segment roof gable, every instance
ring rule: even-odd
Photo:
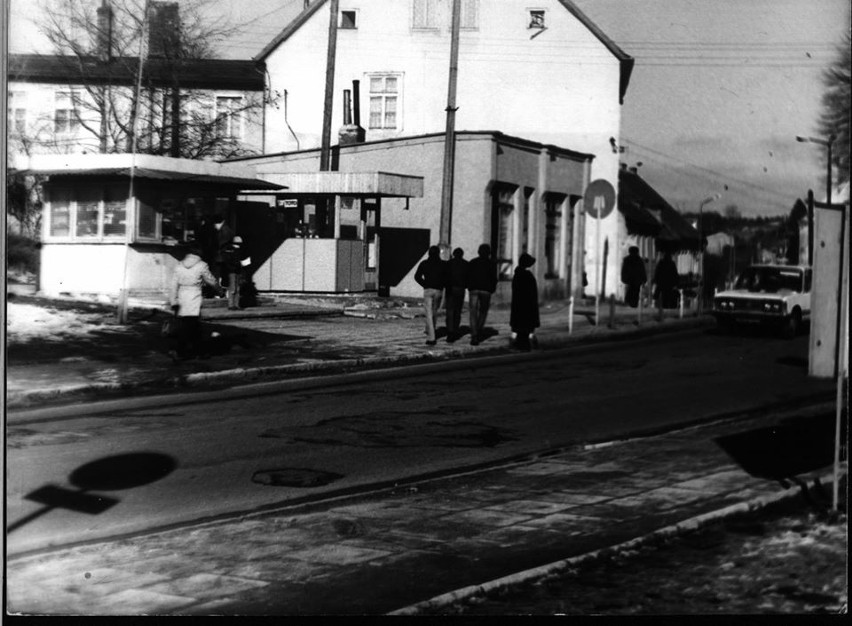
[[[557,1],[584,26],[619,60],[621,68],[619,99],[622,104],[627,89],[634,64],[634,59],[619,47],[590,19],[570,0],[559,0]],[[266,57],[291,36],[300,28],[325,4],[326,0],[318,0],[309,6],[288,25],[253,58],[257,61],[265,61]]]

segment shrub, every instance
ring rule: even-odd
[[[37,273],[39,264],[39,242],[20,235],[9,233],[6,238],[6,247],[7,267],[23,272]]]

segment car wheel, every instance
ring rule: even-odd
[[[801,312],[796,308],[788,317],[785,322],[783,333],[785,338],[791,339],[799,334],[802,324],[802,319]]]

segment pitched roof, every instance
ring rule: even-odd
[[[17,81],[39,83],[133,85],[138,67],[138,57],[117,57],[106,62],[94,56],[84,57],[68,55],[12,54],[8,58],[7,76],[9,81]],[[146,60],[143,73],[146,83],[158,86],[170,86],[177,82],[184,89],[220,89],[263,92],[265,84],[264,65],[254,61],[211,59],[184,59],[172,60],[153,57]]]
[[[560,4],[584,25],[619,61],[621,66],[620,89],[620,103],[623,103],[623,99],[627,89],[635,60],[616,44],[570,0],[559,0]],[[258,61],[262,61],[293,34],[325,4],[326,0],[318,0],[306,8],[253,58]]]
[[[640,235],[653,236],[658,239],[675,242],[684,248],[698,248],[699,233],[654,189],[636,173],[626,169],[620,169],[619,176],[618,210],[624,215],[629,233]]]

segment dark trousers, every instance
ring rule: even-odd
[[[469,297],[471,339],[477,341],[481,340],[485,326],[490,305],[491,293],[486,291],[470,290]]]
[[[446,309],[446,321],[448,336],[453,337],[457,335],[460,329],[461,315],[466,291],[464,287],[448,287],[446,290],[446,299],[445,303]]]
[[[201,322],[199,316],[178,316],[178,334],[176,340],[176,350],[179,357],[186,358],[199,355],[202,351],[202,342],[203,344]]]

